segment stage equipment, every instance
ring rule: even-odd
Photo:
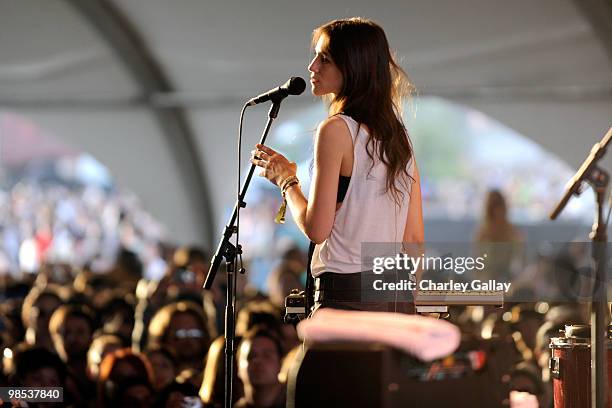
[[[320,344],[308,347],[299,354],[290,372],[288,383],[287,408],[324,407],[344,408],[375,407],[381,408],[440,407],[451,406],[457,408],[489,407],[489,408],[509,406],[510,374],[513,364],[517,362],[518,356],[511,341],[498,339],[486,340],[463,340],[459,350],[444,358],[426,363],[390,347],[379,344],[358,343],[340,344]]]
[[[279,102],[289,95],[299,95],[304,92],[306,85],[304,79],[297,77],[291,77],[287,82],[280,86],[271,90],[261,94],[254,98],[250,99],[247,103],[248,106],[253,106],[270,100]]]
[[[415,305],[417,313],[448,313],[448,307],[457,305],[470,306],[488,306],[503,307],[504,291],[417,291],[415,298]]]
[[[554,403],[554,408],[586,408],[591,406],[591,343],[590,339],[591,329],[589,325],[566,325],[561,337],[551,338],[550,346],[552,353],[549,363],[553,383]],[[607,361],[609,367],[612,359],[612,351],[608,338],[607,351]],[[608,377],[608,389],[612,389],[612,378]]]
[[[583,190],[584,182],[590,184],[595,193],[597,211],[590,236],[592,243],[592,255],[595,267],[595,279],[592,294],[591,321],[591,369],[592,375],[591,394],[593,406],[599,408],[606,408],[607,393],[607,362],[605,356],[606,336],[609,312],[607,298],[607,223],[603,215],[610,175],[598,165],[599,160],[604,157],[608,145],[612,137],[612,126],[601,141],[595,144],[590,153],[574,176],[567,184],[565,193],[549,216],[554,221],[564,208],[572,195],[579,195]]]
[[[298,289],[292,289],[290,294],[285,298],[285,309],[284,322],[288,324],[293,324],[294,326],[306,317],[308,313],[307,312],[306,297],[305,292]]]
[[[272,105],[268,113],[268,118],[259,143],[264,144],[273,121],[277,117],[282,100],[290,94],[295,95],[301,94],[305,88],[305,81],[298,77],[293,77],[283,85],[248,101],[243,107],[240,115],[238,141],[237,176],[238,180],[237,184],[236,201],[231,217],[225,228],[212,260],[204,285],[204,289],[210,290],[223,258],[225,258],[227,277],[225,318],[225,398],[224,407],[231,408],[232,404],[232,391],[234,359],[236,282],[237,256],[242,266],[242,249],[239,243],[240,208],[246,207],[245,196],[256,166],[251,164],[248,174],[243,186],[240,185],[242,127],[244,114],[247,107],[269,100],[272,101]],[[230,239],[233,234],[236,234],[236,244],[231,244]],[[240,267],[240,273],[245,273],[244,268]]]

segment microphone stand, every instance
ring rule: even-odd
[[[595,262],[595,275],[591,313],[591,359],[593,363],[591,370],[592,379],[591,384],[592,407],[607,407],[606,401],[607,385],[607,349],[606,345],[608,320],[607,285],[606,275],[607,271],[607,226],[603,216],[605,199],[610,177],[608,173],[598,167],[594,167],[589,176],[589,182],[595,191],[597,204],[597,212],[590,237],[592,241],[592,255]]]
[[[597,162],[605,155],[607,146],[612,138],[612,127],[602,140],[594,145],[590,154],[569,184],[564,195],[550,215],[552,221],[560,214],[572,195],[578,195],[581,191],[581,184],[585,181],[591,185],[595,192],[597,208],[592,230],[589,236],[592,242],[592,256],[595,263],[595,278],[592,290],[591,325],[591,403],[594,408],[606,408],[607,380],[607,369],[606,346],[608,313],[606,267],[607,269],[607,226],[603,216],[605,199],[610,177],[606,171],[597,166]]]
[[[235,273],[236,256],[242,254],[242,248],[240,244],[235,245],[230,242],[231,236],[238,231],[239,226],[235,226],[240,208],[246,207],[245,196],[256,166],[251,164],[247,177],[240,191],[230,220],[226,225],[222,236],[212,260],[203,288],[209,291],[212,287],[213,283],[223,258],[225,258],[227,278],[225,320],[225,391],[224,408],[232,408],[232,398],[235,338],[235,306],[236,300]],[[273,121],[277,117],[283,97],[271,98],[272,105],[268,113],[268,119],[262,134],[260,144],[264,144]]]

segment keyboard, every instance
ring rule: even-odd
[[[488,306],[503,307],[504,291],[418,291],[415,300],[415,304],[418,312],[440,312],[444,313],[448,311],[448,306],[460,305],[469,306]]]

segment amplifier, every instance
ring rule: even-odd
[[[359,407],[370,408],[444,407],[449,406],[460,408],[487,407],[508,407],[509,389],[509,374],[515,361],[512,340],[491,339],[464,341],[457,351],[444,359],[423,363],[404,353],[380,344],[354,343],[313,345],[301,351],[290,372],[288,382],[287,408]]]

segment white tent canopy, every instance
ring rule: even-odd
[[[111,170],[121,184],[137,192],[148,209],[168,226],[175,240],[213,245],[235,191],[235,140],[238,114],[243,101],[296,75],[307,77],[310,33],[314,27],[333,18],[359,15],[374,19],[383,26],[403,65],[422,94],[438,95],[475,108],[526,135],[576,168],[612,123],[612,7],[606,0],[519,0],[511,2],[496,0],[428,1],[418,0],[309,2],[269,1],[133,0],[0,0],[0,109],[22,114],[58,137],[94,155]],[[246,146],[256,141],[265,120],[265,108],[257,108],[247,115]],[[288,99],[281,110],[281,117],[320,102],[308,96]]]

